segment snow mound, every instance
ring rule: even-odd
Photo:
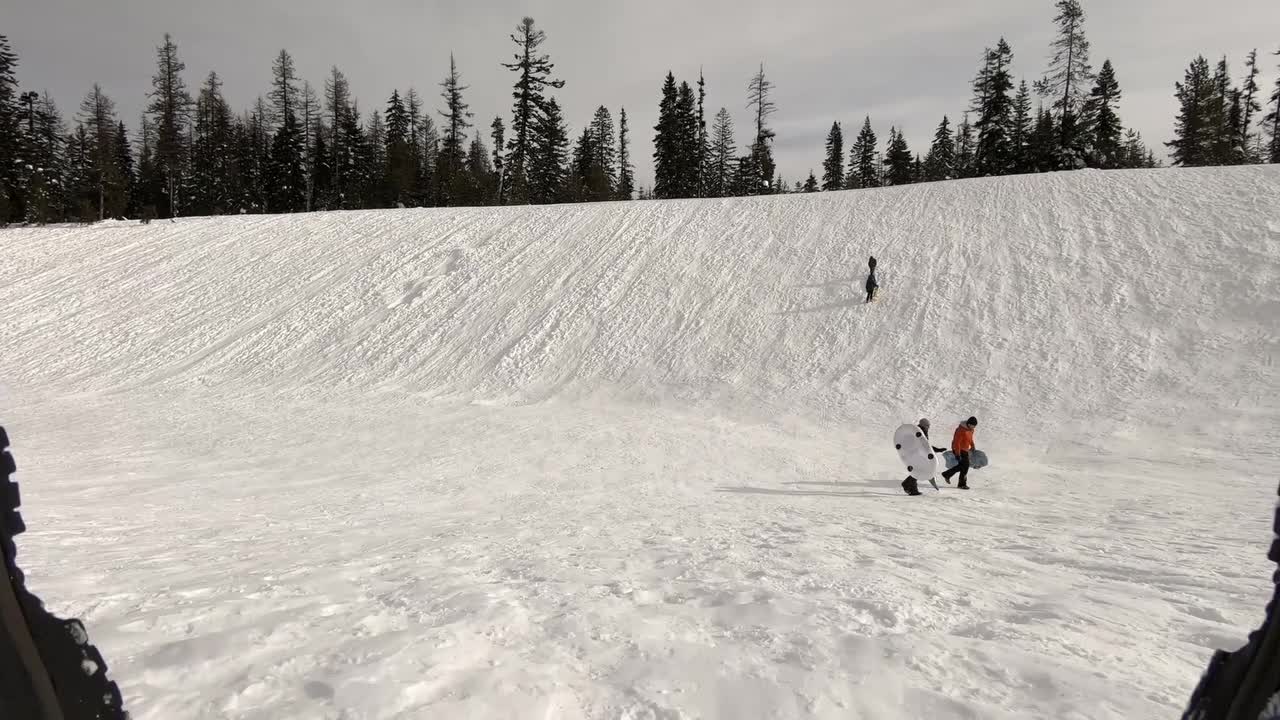
[[[1274,409],[1276,332],[1280,287],[1280,173],[1271,168],[1043,175],[793,197],[469,210],[413,210],[185,220],[148,226],[8,231],[1,301],[9,313],[3,331],[6,385],[63,392],[178,386],[389,389],[507,404],[592,395],[721,403],[880,423],[914,408],[946,406],[1009,422],[1003,432],[1052,436],[1067,418],[1088,421],[1070,433],[1073,438],[1107,437],[1133,422],[1182,425],[1181,410],[1197,407],[1204,422]],[[861,303],[866,257],[874,252],[882,263],[883,300],[872,307]]]

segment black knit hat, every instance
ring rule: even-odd
[[[976,417],[971,416],[966,422],[967,426],[975,427],[978,425],[978,421]]]

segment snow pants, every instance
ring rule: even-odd
[[[959,487],[967,487],[967,474],[970,468],[970,455],[968,451],[957,454],[958,463],[956,467],[947,470],[942,473],[943,478],[949,481],[951,477],[957,474],[959,475]]]

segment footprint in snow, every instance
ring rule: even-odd
[[[303,690],[307,697],[316,700],[331,700],[334,696],[334,689],[329,684],[318,681],[308,681],[303,685]]]

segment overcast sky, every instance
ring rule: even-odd
[[[320,87],[330,66],[337,65],[348,77],[364,111],[384,106],[393,89],[415,86],[439,108],[438,89],[452,51],[469,89],[465,96],[485,137],[494,115],[510,116],[513,74],[499,66],[516,50],[508,37],[524,14],[532,15],[549,36],[545,46],[567,86],[557,94],[576,135],[599,104],[629,111],[638,184],[651,185],[652,136],[661,84],[668,69],[692,83],[702,68],[708,84],[708,119],[722,105],[734,115],[740,147],[749,140],[750,114],[745,107],[747,81],[761,61],[775,86],[775,157],[788,183],[821,171],[824,138],[833,121],[840,121],[849,137],[869,113],[882,144],[891,124],[904,129],[913,150],[923,153],[942,114],[957,118],[967,107],[983,49],[1005,37],[1014,49],[1014,73],[1031,81],[1043,72],[1053,31],[1053,0],[892,0],[873,3],[857,0],[481,0],[458,2],[414,0],[1,0],[4,32],[19,56],[18,76],[23,89],[47,89],[69,117],[95,81],[113,98],[131,130],[135,130],[155,66],[155,48],[166,31],[174,35],[193,91],[212,69],[224,79],[226,97],[239,112],[268,89],[272,58],[284,47],[294,56],[299,75]],[[1094,68],[1111,57],[1124,93],[1120,116],[1162,154],[1176,113],[1172,87],[1194,55],[1228,56],[1237,81],[1247,52],[1255,47],[1265,54],[1267,88],[1274,81],[1280,40],[1280,0],[1237,0],[1229,4],[1189,0],[1084,0]]]

